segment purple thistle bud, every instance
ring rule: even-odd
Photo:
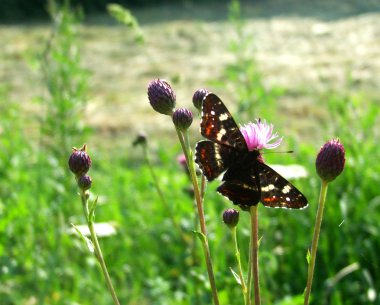
[[[210,92],[206,89],[202,88],[203,89],[198,89],[194,94],[192,99],[194,107],[195,106],[200,112],[201,110],[202,104],[204,97]]]
[[[78,184],[79,188],[85,191],[91,188],[92,181],[91,177],[87,175],[82,175],[78,180]]]
[[[191,125],[193,120],[193,116],[191,111],[185,108],[179,108],[174,111],[172,118],[174,124],[178,129],[183,131],[188,129]]]
[[[316,170],[321,179],[326,182],[330,182],[334,180],[343,171],[345,164],[345,150],[339,139],[332,139],[326,143],[321,147],[320,151],[317,156],[316,163]]]
[[[170,115],[172,114],[176,103],[176,96],[170,85],[165,80],[155,79],[150,82],[148,86],[148,98],[153,109],[161,114]]]
[[[83,147],[79,149],[73,148],[73,152],[69,158],[68,164],[71,171],[78,177],[82,176],[87,173],[91,165],[91,159],[87,153],[86,150],[86,145],[83,145]]]
[[[143,133],[139,133],[136,137],[134,141],[132,143],[133,146],[144,145],[148,144],[147,143],[147,136]]]
[[[177,161],[180,166],[185,169],[187,169],[187,163],[186,159],[185,154],[179,154],[181,155],[177,156]]]
[[[226,225],[230,228],[235,228],[239,221],[239,211],[236,210],[232,208],[228,208],[230,209],[225,210],[223,214],[223,220]]]

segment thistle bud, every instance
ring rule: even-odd
[[[194,107],[195,106],[201,112],[202,102],[204,98],[209,92],[207,89],[201,88],[203,89],[198,89],[194,94],[192,99]]]
[[[232,208],[228,208],[230,209],[225,210],[223,214],[223,220],[226,225],[230,228],[235,228],[239,221],[239,211],[236,210]]]
[[[91,188],[92,182],[92,181],[91,177],[87,175],[82,175],[78,180],[78,184],[79,188],[85,191]]]
[[[182,168],[187,170],[187,163],[186,159],[185,154],[180,154],[182,155],[177,156],[177,162]]]
[[[133,146],[144,145],[148,144],[147,143],[147,138],[145,134],[143,133],[139,133],[136,137],[134,141],[132,143]]]
[[[148,98],[151,105],[154,110],[162,114],[171,115],[175,106],[176,102],[176,96],[170,85],[166,81],[158,79],[155,79],[150,82],[148,86]]]
[[[317,156],[316,163],[316,170],[321,179],[326,182],[330,182],[334,180],[343,171],[345,164],[345,150],[339,139],[332,139],[326,143],[321,147],[320,151]]]
[[[79,149],[73,148],[73,152],[69,158],[68,164],[71,171],[78,177],[82,176],[87,173],[91,165],[91,159],[87,153],[86,150],[86,145],[83,145],[83,147]]]
[[[173,122],[176,127],[177,128],[183,131],[188,129],[191,125],[193,120],[193,116],[190,110],[189,110],[185,108],[180,108],[174,111],[172,118]]]

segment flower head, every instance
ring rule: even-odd
[[[85,191],[91,188],[92,181],[91,177],[87,175],[84,175],[80,177],[77,182],[78,182],[78,187],[84,191]]]
[[[243,135],[247,145],[249,151],[260,150],[264,148],[268,149],[272,149],[278,147],[282,141],[282,136],[280,139],[277,133],[273,133],[273,124],[267,124],[266,120],[262,121],[258,118],[255,123],[251,123],[241,126],[240,130]]]
[[[187,163],[185,154],[181,154],[177,156],[177,161],[180,166],[184,168],[187,168]]]
[[[172,118],[174,124],[178,129],[183,131],[188,129],[191,125],[193,120],[193,116],[191,111],[185,108],[179,108],[174,111]]]
[[[155,79],[150,82],[148,86],[148,98],[153,109],[158,112],[162,114],[171,115],[175,106],[176,102],[176,97],[175,93],[171,87],[170,84],[163,80]]]
[[[91,159],[87,153],[86,150],[86,145],[83,145],[83,147],[79,149],[73,148],[73,153],[71,154],[68,162],[70,170],[78,177],[82,176],[87,173],[91,165]]]
[[[231,228],[236,227],[239,221],[239,211],[235,210],[237,209],[230,208],[226,210],[225,210],[222,216],[223,218],[223,220],[226,225]]]
[[[146,133],[140,132],[136,137],[132,143],[133,146],[144,145],[148,144],[147,143],[147,136],[144,134]]]
[[[326,182],[330,182],[334,180],[343,171],[345,164],[345,150],[339,139],[332,139],[326,143],[321,147],[320,151],[317,156],[316,163],[316,168],[317,172],[321,179]]]
[[[198,89],[194,94],[192,99],[194,107],[195,106],[200,112],[201,110],[203,98],[210,92],[206,89],[202,88],[203,89]]]

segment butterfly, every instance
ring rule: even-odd
[[[208,181],[212,181],[225,172],[222,179],[222,183],[218,186],[217,191],[242,208],[247,208],[262,202],[264,206],[278,208],[283,208],[300,209],[307,206],[308,202],[305,196],[293,185],[274,170],[263,162],[260,152],[256,150],[249,151],[245,138],[228,110],[220,98],[212,93],[208,93],[204,98],[202,104],[201,133],[207,140],[199,141],[196,146],[195,161],[198,165]]]

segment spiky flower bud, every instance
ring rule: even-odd
[[[204,98],[209,92],[207,89],[201,88],[203,89],[199,89],[196,91],[195,92],[192,99],[194,106],[201,112],[202,102]]]
[[[86,150],[86,145],[83,145],[83,147],[79,149],[73,148],[73,152],[69,158],[68,164],[71,171],[78,177],[82,176],[87,173],[91,165],[91,159],[87,153]]]
[[[79,188],[85,191],[91,188],[92,182],[92,181],[91,177],[87,175],[82,175],[78,180],[78,184]]]
[[[239,221],[239,211],[236,210],[232,208],[228,208],[230,209],[225,210],[223,214],[223,220],[226,225],[230,228],[235,228]]]
[[[172,118],[174,124],[178,129],[183,130],[183,131],[188,129],[191,125],[193,120],[193,116],[190,110],[189,110],[185,108],[179,108],[174,111]]]
[[[146,145],[147,143],[147,138],[145,134],[143,133],[139,133],[135,139],[132,144],[134,146],[142,145]]]
[[[176,96],[170,85],[165,80],[155,79],[150,82],[148,86],[148,98],[151,105],[154,110],[162,114],[171,115],[175,107],[176,101]]]
[[[343,171],[345,164],[345,150],[339,139],[332,139],[326,143],[321,147],[320,151],[317,156],[316,163],[316,170],[321,179],[326,182],[330,182],[334,180]]]

